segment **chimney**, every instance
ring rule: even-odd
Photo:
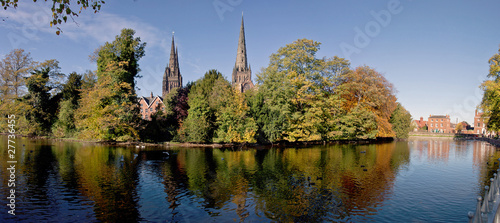
[[[423,117],[420,117],[420,121],[423,122]]]
[[[153,93],[151,91],[151,99],[153,99]]]

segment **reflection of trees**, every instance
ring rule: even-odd
[[[80,181],[80,193],[90,199],[94,202],[94,210],[97,220],[105,222],[127,222],[139,220],[139,214],[137,209],[136,190],[137,174],[135,162],[130,163],[133,159],[132,154],[127,148],[113,148],[97,146],[90,146],[79,149],[75,151],[75,164],[76,173]]]
[[[387,197],[390,192],[395,175],[400,166],[409,163],[409,146],[405,143],[399,143],[383,144],[364,146],[343,145],[339,146],[325,146],[301,149],[280,149],[233,151],[216,149],[212,150],[181,150],[177,159],[185,159],[177,162],[186,164],[186,174],[188,178],[188,188],[194,194],[202,199],[205,210],[228,208],[228,201],[235,204],[234,211],[242,221],[249,216],[248,199],[253,199],[256,214],[262,216],[279,221],[319,221],[341,219],[349,219],[351,215],[365,214],[378,205]],[[216,211],[210,215],[218,215]]]

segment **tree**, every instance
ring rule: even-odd
[[[340,133],[339,139],[375,139],[378,133],[376,118],[375,114],[370,111],[361,105],[357,105],[350,110],[347,114],[343,115],[338,118],[338,128]]]
[[[79,102],[80,105],[75,112],[75,126],[79,133],[78,137],[86,139],[99,140],[110,140],[125,141],[138,139],[138,134],[136,124],[138,121],[138,107],[134,100],[127,100],[136,96],[132,92],[132,88],[129,83],[121,82],[114,82],[111,77],[115,74],[126,72],[122,67],[115,62],[111,62],[105,71],[110,75],[103,75],[92,89],[84,89],[82,93],[82,97]]]
[[[483,82],[481,86],[484,92],[482,101],[479,107],[484,111],[483,117],[485,117],[487,121],[487,126],[488,130],[495,131],[500,131],[500,48],[498,53],[492,56],[489,60],[490,68],[488,76],[491,79]]]
[[[59,104],[59,110],[57,115],[57,119],[54,125],[52,130],[53,134],[57,137],[68,137],[73,135],[75,131],[75,120],[74,113],[78,106],[78,102],[81,97],[82,80],[82,76],[74,72],[69,75],[67,82],[63,86],[63,88],[61,92],[62,100]]]
[[[399,139],[404,139],[408,138],[408,135],[412,128],[411,126],[412,120],[411,114],[399,103],[398,102],[396,108],[393,112],[390,119],[390,123],[392,124],[392,128],[395,133],[395,137]]]
[[[36,64],[31,57],[29,53],[26,52],[22,49],[15,49],[5,56],[5,58],[0,61],[0,93],[4,99],[11,98],[17,98],[23,96],[25,93],[25,79],[30,73],[34,68]]]
[[[202,79],[196,81],[191,88],[188,97],[188,105],[189,107],[188,114],[180,129],[180,136],[183,140],[191,142],[212,142],[215,132],[217,128],[216,123],[216,116],[215,114],[217,110],[222,104],[221,100],[224,99],[222,91],[223,92],[228,90],[220,87],[224,81],[229,87],[229,82],[225,80],[221,73],[216,70],[211,70],[206,73]]]
[[[141,43],[140,37],[134,37],[135,31],[131,29],[122,29],[120,35],[116,36],[114,41],[110,43],[106,41],[105,45],[99,48],[97,62],[98,67],[97,74],[98,79],[102,78],[105,75],[109,75],[107,71],[109,63],[116,62],[121,68],[122,72],[116,73],[111,78],[113,82],[121,83],[124,82],[129,84],[132,88],[133,93],[135,93],[135,86],[136,78],[141,78],[138,74],[140,71],[138,62],[145,54],[144,48],[145,50],[146,43]]]
[[[391,115],[396,107],[396,99],[393,86],[382,74],[367,66],[357,67],[354,71],[349,72],[342,76],[342,83],[339,90],[340,95],[344,100],[343,107],[347,112],[358,105],[374,113],[376,118],[378,129],[377,137],[394,137],[395,134],[389,121]]]
[[[262,102],[252,100],[251,111],[252,116],[258,113],[264,117],[254,117],[260,129],[258,134],[263,133],[270,142],[282,140],[298,141],[331,140],[339,136],[337,121],[342,112],[338,105],[342,100],[338,95],[338,88],[341,83],[341,77],[350,71],[348,61],[335,56],[331,58],[316,58],[316,53],[320,48],[320,42],[304,39],[300,39],[279,49],[277,53],[271,55],[269,66],[257,74],[260,92],[255,95],[262,96]]]
[[[103,0],[80,0],[76,1],[77,9],[71,7],[71,0],[52,0],[52,5],[51,9],[52,13],[52,19],[50,23],[51,28],[54,24],[57,28],[56,34],[59,35],[61,30],[58,26],[63,22],[67,23],[68,15],[74,22],[73,16],[78,17],[81,12],[89,7],[93,9],[95,13],[99,12],[102,6],[106,2]],[[6,10],[11,7],[16,9],[18,6],[18,0],[0,0],[2,7]],[[38,0],[33,0],[34,3]],[[49,0],[45,0],[46,3]]]
[[[137,97],[135,91],[135,79],[139,77],[138,72],[140,71],[138,61],[144,54],[144,48],[146,44],[141,42],[140,37],[134,38],[135,31],[131,29],[123,29],[113,42],[108,42],[103,46],[99,48],[97,62],[97,82],[92,88],[92,75],[88,75],[84,79],[84,84],[85,88],[80,101],[80,105],[75,114],[77,118],[76,128],[81,131],[80,137],[102,140],[114,140],[125,141],[138,139],[139,113],[139,109],[137,106]]]
[[[63,100],[67,100],[71,101],[72,104],[76,106],[78,104],[78,100],[82,97],[80,96],[82,85],[82,75],[77,74],[76,72],[72,72],[69,76],[67,81],[63,86],[63,88],[61,92]]]
[[[455,129],[457,133],[461,133],[461,132],[464,127],[462,122],[460,123],[458,123],[455,128]]]
[[[35,70],[30,77],[26,80],[26,85],[28,89],[29,94],[25,97],[29,105],[33,108],[28,115],[28,119],[32,125],[34,130],[35,134],[40,135],[46,134],[50,128],[52,119],[52,115],[49,110],[51,93],[49,92],[53,89],[48,85],[50,68],[47,67],[40,70]]]
[[[244,99],[244,95],[240,92],[228,85],[226,87],[229,91],[224,95],[220,95],[221,98],[226,100],[219,107],[216,114],[217,118],[217,124],[216,139],[213,141],[220,142],[250,143],[252,143],[256,141],[254,137],[257,130],[257,126],[253,118],[249,116],[249,108]]]

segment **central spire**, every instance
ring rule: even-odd
[[[175,71],[176,63],[176,57],[177,57],[175,48],[174,37],[174,32],[172,32],[172,43],[170,56],[169,65],[170,68],[172,73]]]
[[[248,70],[247,57],[246,48],[245,37],[244,26],[243,13],[242,11],[242,15],[240,32],[238,44],[238,48],[236,61],[235,68],[239,71],[244,71]]]

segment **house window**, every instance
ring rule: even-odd
[[[150,112],[154,111],[153,110],[153,108],[150,108]]]
[[[431,127],[433,127],[433,124],[431,122]]]
[[[443,127],[443,124],[441,122],[441,127]]]

